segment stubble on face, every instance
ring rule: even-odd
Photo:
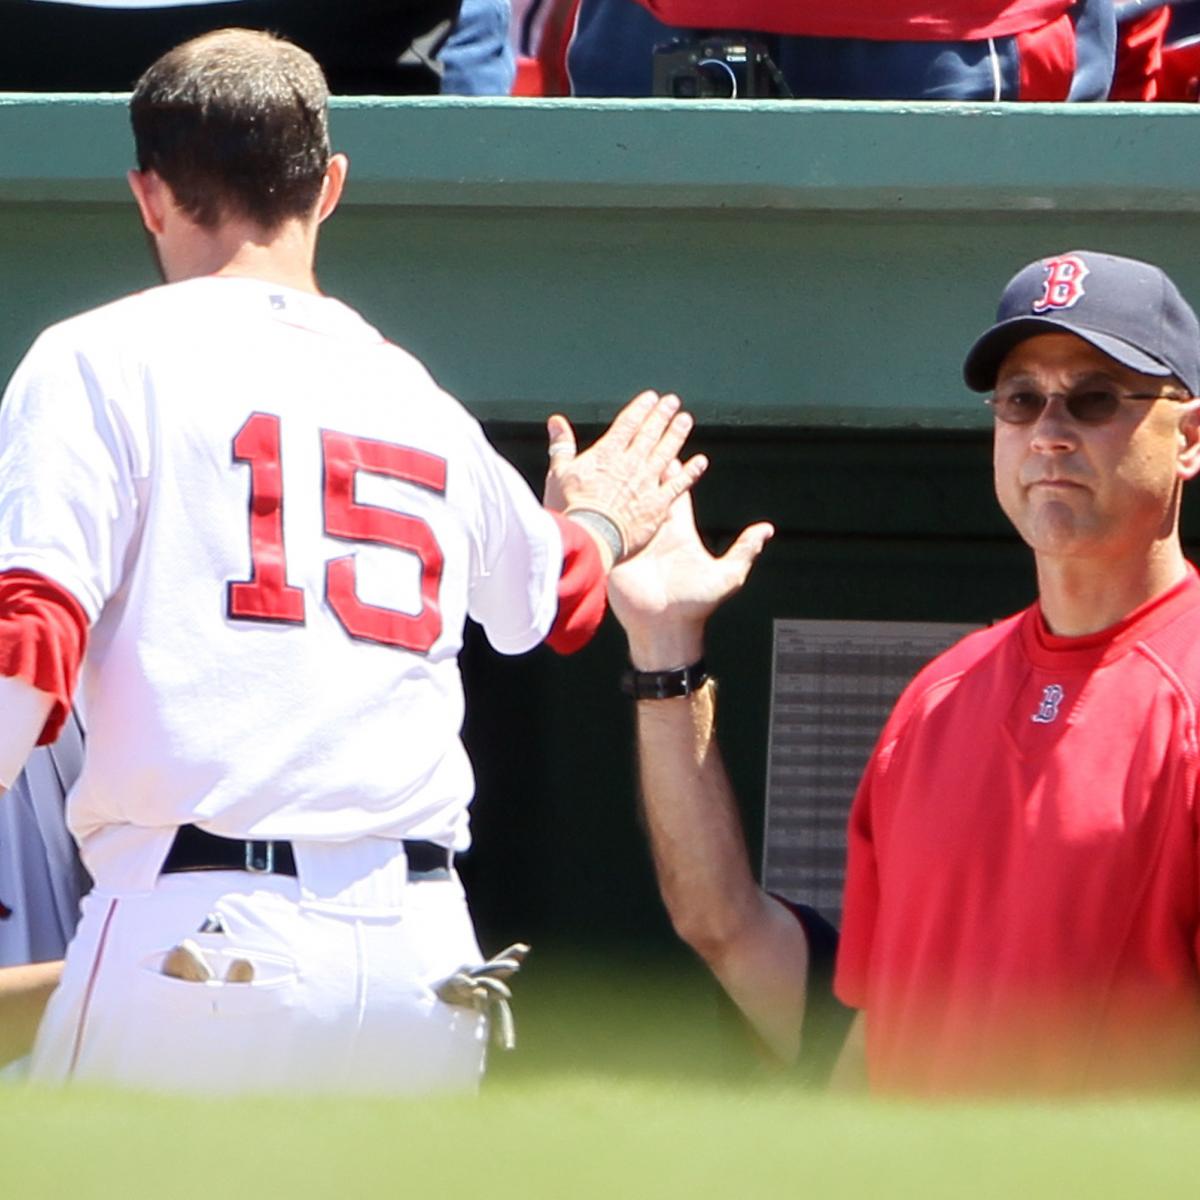
[[[1085,425],[1070,417],[1059,394],[1036,421],[1022,427],[996,422],[994,446],[995,487],[1001,506],[1021,536],[1040,558],[1116,558],[1141,552],[1174,532],[1178,500],[1178,411],[1173,401],[1123,401],[1114,419],[1101,425]],[[1168,380],[1132,372],[1073,334],[1046,334],[1031,338],[1014,348],[1001,366],[997,384],[1025,386],[1049,396],[1083,386],[1107,386],[1121,392],[1162,393]]]

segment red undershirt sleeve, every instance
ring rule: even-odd
[[[558,610],[554,623],[545,640],[559,654],[571,654],[586,645],[598,628],[606,611],[606,575],[600,553],[591,536],[581,526],[557,513],[551,513],[559,527],[563,544],[563,563],[558,585]]]
[[[88,619],[78,601],[66,590],[48,578],[34,572],[11,570],[0,574],[0,675],[16,677],[52,697],[53,703],[49,716],[38,740],[39,745],[49,744],[56,739],[68,714],[88,639]]]

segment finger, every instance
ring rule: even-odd
[[[547,420],[548,448],[548,455],[552,463],[556,460],[569,461],[574,458],[577,450],[575,434],[571,425],[567,418],[560,414],[554,414]]]
[[[618,414],[606,432],[598,441],[604,441],[610,438],[621,448],[628,446],[647,417],[654,409],[660,398],[656,391],[646,390],[635,396]]]
[[[678,396],[671,392],[660,397],[658,401],[646,414],[640,426],[633,436],[630,447],[633,452],[644,459],[658,452],[664,435],[681,409],[682,403]]]
[[[671,460],[678,457],[695,424],[693,416],[686,411],[678,411],[663,429],[656,445],[645,447],[646,457],[651,469],[661,474]]]
[[[691,489],[708,468],[709,461],[705,455],[699,454],[694,456],[685,463],[681,464],[680,469],[663,478],[662,486],[673,500]]]
[[[489,994],[494,998],[508,1000],[512,1000],[512,993],[507,984],[500,980],[490,976],[477,976],[473,982],[477,993],[484,993],[482,998],[486,998]]]
[[[666,519],[663,525],[674,523],[685,525],[694,521],[691,491],[686,491],[681,494],[673,496],[670,500]],[[675,458],[668,464],[661,481],[665,484],[674,479],[682,472],[683,466],[679,459]]]

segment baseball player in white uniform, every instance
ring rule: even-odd
[[[316,229],[337,205],[348,163],[328,150],[325,80],[309,55],[268,35],[227,29],[176,47],[145,72],[130,102],[139,164],[129,180],[167,282],[44,331],[17,370],[0,405],[0,784],[11,784],[34,743],[56,737],[78,680],[89,727],[86,763],[68,801],[68,822],[95,883],[33,1049],[33,1078],[217,1091],[276,1089],[401,1093],[477,1086],[489,1019],[472,1005],[439,1000],[439,983],[482,960],[452,860],[467,845],[472,773],[458,735],[464,711],[457,657],[467,616],[505,653],[582,645],[601,618],[607,569],[650,539],[672,502],[705,468],[701,457],[676,465],[692,422],[675,397],[643,392],[556,480],[564,514],[550,514],[420,364],[315,285]]]

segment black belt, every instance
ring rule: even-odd
[[[242,840],[215,835],[191,824],[179,828],[161,869],[162,874],[207,870],[234,870],[295,877],[297,873],[292,843],[288,841]],[[420,840],[403,840],[410,876],[445,877],[453,867],[453,852],[439,844]]]

